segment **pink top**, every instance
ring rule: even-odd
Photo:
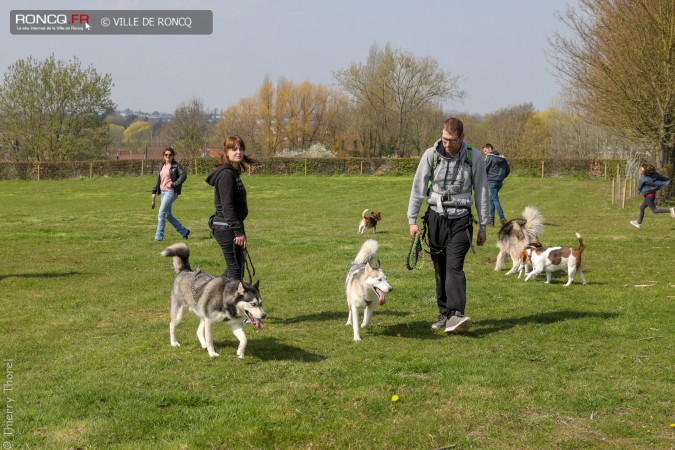
[[[170,178],[170,165],[164,164],[160,172],[160,190],[162,191],[173,190],[173,184]]]

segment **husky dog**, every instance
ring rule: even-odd
[[[363,321],[360,327],[364,328],[368,326],[372,317],[377,302],[382,306],[385,302],[384,292],[390,292],[393,288],[389,284],[378,260],[375,264],[378,247],[378,241],[370,239],[365,241],[347,273],[345,285],[349,315],[346,325],[353,325],[353,341],[361,341],[359,326],[359,309],[365,308]]]
[[[499,250],[494,271],[499,271],[503,268],[504,260],[508,254],[511,258],[513,266],[505,275],[509,275],[515,273],[519,270],[521,255],[527,244],[537,239],[539,234],[543,231],[543,225],[544,219],[536,208],[528,205],[522,212],[523,218],[509,220],[501,228],[498,235],[497,244]]]
[[[243,327],[243,323],[246,318],[260,329],[265,328],[262,320],[266,317],[259,291],[259,281],[253,286],[237,280],[229,280],[219,276],[218,277],[199,271],[192,271],[189,262],[189,250],[186,244],[180,243],[168,247],[161,252],[162,256],[173,257],[173,264],[176,275],[171,294],[171,304],[170,341],[172,346],[176,347],[180,346],[175,337],[175,328],[180,322],[186,309],[193,311],[199,318],[200,322],[197,331],[197,336],[202,347],[207,350],[210,357],[220,356],[214,349],[212,329],[213,322],[225,322],[229,324],[233,333],[240,340],[236,355],[243,360],[247,342]]]
[[[559,270],[565,270],[568,274],[568,282],[563,286],[568,286],[572,284],[575,273],[578,273],[584,285],[586,285],[587,281],[582,270],[582,254],[585,247],[585,242],[583,237],[577,232],[576,236],[579,241],[579,247],[549,247],[551,248],[528,246],[526,250],[533,265],[533,269],[524,280],[526,281],[544,271],[546,272],[547,279],[546,283],[551,283],[552,272]]]
[[[358,231],[359,234],[363,234],[366,229],[372,228],[374,234],[376,231],[377,224],[381,219],[381,211],[376,211],[372,212],[369,216],[365,216],[368,209],[365,209],[362,213],[361,222],[360,220]]]

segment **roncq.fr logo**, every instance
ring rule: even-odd
[[[64,14],[42,13],[31,13],[27,14],[15,14],[15,25],[69,25],[78,24],[78,25],[85,24],[89,29],[89,15],[76,13],[68,15]]]

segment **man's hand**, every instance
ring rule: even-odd
[[[413,238],[416,234],[419,234],[419,229],[417,225],[415,224],[411,224],[409,225],[410,229],[410,234]]]
[[[486,232],[484,231],[479,231],[476,242],[479,247],[483,245],[485,243],[486,239]]]

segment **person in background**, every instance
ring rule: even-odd
[[[657,208],[655,202],[656,192],[664,188],[670,183],[670,179],[658,173],[653,165],[645,163],[641,165],[640,172],[641,175],[638,181],[637,189],[641,195],[644,195],[644,200],[640,207],[639,216],[637,221],[630,221],[631,225],[639,229],[644,218],[645,209],[649,207],[654,214],[665,213],[670,212],[671,217],[675,218],[675,208],[671,207],[670,209],[661,208]]]
[[[494,226],[495,218],[495,209],[499,216],[502,226],[507,223],[499,198],[499,192],[503,185],[503,181],[510,174],[510,167],[506,158],[495,150],[492,144],[488,143],[483,146],[483,152],[485,156],[485,163],[490,196],[489,217],[489,224]]]
[[[173,225],[176,230],[184,239],[188,239],[191,230],[184,227],[178,219],[173,216],[172,211],[172,205],[181,193],[182,187],[187,177],[187,174],[181,165],[175,161],[175,150],[171,147],[166,147],[163,153],[163,159],[164,163],[160,170],[154,187],[152,191],[152,203],[154,208],[157,193],[159,192],[161,197],[161,202],[158,214],[158,222],[154,239],[157,241],[163,241],[164,237],[165,224],[167,220]]]
[[[463,122],[456,118],[450,118],[445,121],[442,131],[442,137],[430,148],[425,151],[420,161],[413,181],[407,213],[410,235],[414,236],[420,232],[416,222],[424,198],[430,207],[422,220],[428,232],[429,245],[435,272],[437,305],[440,313],[438,321],[431,325],[432,329],[443,329],[447,333],[457,333],[468,330],[471,325],[471,318],[464,315],[466,303],[466,280],[463,268],[465,257],[471,247],[473,233],[472,190],[478,216],[479,230],[476,242],[479,247],[485,243],[488,214],[488,186],[484,160],[479,151],[472,148],[464,141]]]
[[[239,175],[253,162],[245,153],[245,144],[241,137],[234,135],[229,135],[224,142],[224,148],[219,158],[219,163],[214,171],[208,175],[206,182],[214,188],[214,195],[215,215],[213,219],[213,236],[220,246],[222,250],[226,264],[226,269],[222,276],[234,280],[242,280],[244,265],[244,250],[247,245],[247,240],[244,223],[248,215],[247,196],[246,189]]]

